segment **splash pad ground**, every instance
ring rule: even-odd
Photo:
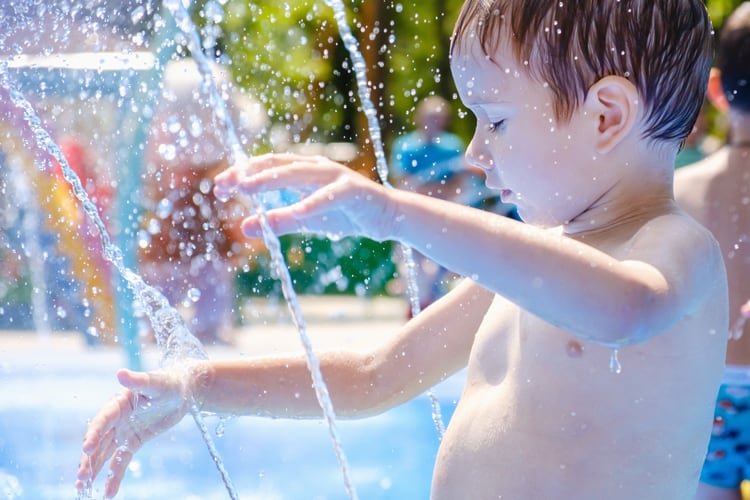
[[[47,339],[32,331],[0,331],[0,498],[73,499],[76,466],[86,422],[106,399],[118,391],[115,371],[125,363],[124,352],[116,346],[87,347],[82,335],[75,333],[53,333]],[[241,499],[290,500],[347,498],[325,424],[321,421],[273,420],[255,417],[241,417],[224,421],[208,416],[209,428],[218,430],[214,439]],[[355,487],[361,499],[428,498],[433,463],[439,442],[431,415],[431,404],[428,396],[423,396],[376,417],[355,421],[337,420]],[[136,455],[118,499],[224,499],[229,497],[193,421],[187,418],[164,435],[149,443]],[[315,349],[334,347],[364,348],[395,332],[404,319],[405,303],[400,299],[371,299],[324,297],[301,297],[302,308]],[[235,331],[235,346],[207,347],[210,358],[249,356],[300,350],[297,332],[285,316],[285,304],[275,306],[260,302],[254,308],[250,324]],[[463,381],[461,373],[435,388],[446,424],[460,394]],[[158,353],[154,347],[143,349],[144,367],[157,367]],[[98,495],[101,499],[101,484],[97,482]]]

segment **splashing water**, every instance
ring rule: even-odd
[[[96,206],[87,194],[77,174],[73,171],[61,149],[43,127],[40,119],[30,103],[13,85],[7,71],[7,63],[3,61],[0,65],[0,86],[6,90],[12,104],[22,112],[25,121],[29,127],[36,145],[56,160],[62,168],[63,176],[72,188],[75,196],[81,203],[86,215],[94,225],[100,237],[104,258],[111,263],[124,279],[136,298],[140,301],[152,325],[156,341],[161,353],[161,366],[167,366],[188,359],[209,359],[200,342],[191,334],[178,311],[170,305],[165,296],[145,282],[142,277],[125,265],[122,250],[113,243]],[[191,413],[202,434],[212,458],[218,469],[232,499],[238,498],[209,433],[205,431],[205,424],[195,406],[191,404]]]
[[[372,143],[376,161],[376,169],[381,182],[386,188],[393,188],[388,179],[389,172],[383,145],[381,128],[377,119],[377,111],[371,99],[366,72],[366,63],[348,23],[344,3],[340,0],[325,0],[326,4],[333,9],[336,23],[342,40],[351,57],[356,79],[358,96],[368,123],[368,130]],[[421,311],[417,281],[417,271],[411,247],[402,244],[401,246],[407,270],[407,292],[411,309],[412,317],[416,317]],[[442,419],[439,401],[429,390],[428,395],[431,401],[433,409],[433,415],[439,439],[443,437],[445,428]]]

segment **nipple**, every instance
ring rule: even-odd
[[[572,358],[578,358],[582,356],[583,352],[583,346],[578,342],[574,340],[570,340],[566,345],[566,351],[568,356]]]

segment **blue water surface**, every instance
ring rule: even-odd
[[[120,353],[92,349],[88,354],[72,356],[46,351],[19,352],[2,348],[0,343],[0,498],[73,499],[76,468],[86,423],[104,401],[118,391],[114,373],[121,364]],[[224,428],[214,440],[241,499],[271,499],[348,499],[325,423],[321,421],[237,417],[224,422],[215,417],[206,417],[210,430]],[[360,499],[427,499],[439,438],[432,420],[431,402],[427,396],[423,396],[375,417],[337,422],[353,482]],[[138,452],[117,498],[127,499],[225,499],[229,497],[194,422],[188,417],[170,431],[149,443]],[[461,374],[434,388],[447,424],[461,389]],[[102,498],[100,478],[94,486],[94,497]]]

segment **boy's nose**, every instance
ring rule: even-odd
[[[493,161],[486,144],[486,140],[475,135],[469,144],[466,151],[466,160],[471,165],[486,171],[491,169],[493,165]]]

